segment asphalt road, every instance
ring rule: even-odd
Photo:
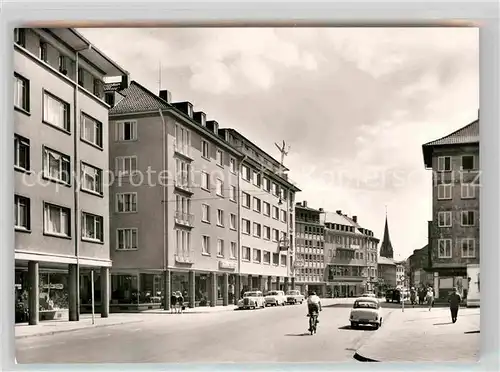
[[[79,331],[20,339],[16,339],[16,355],[18,363],[193,363],[202,362],[213,363],[236,362],[244,363],[259,362],[355,362],[353,356],[355,352],[375,331],[369,328],[354,330],[350,329],[348,320],[351,304],[325,306],[320,315],[317,334],[312,336],[308,332],[308,322],[306,304],[256,310],[228,311],[214,313],[173,315],[159,314],[144,314],[144,322],[98,328],[86,329]]]

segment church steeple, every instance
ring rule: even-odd
[[[384,234],[382,244],[380,250],[380,256],[393,259],[394,258],[394,254],[392,245],[390,240],[387,215],[387,211],[386,209],[386,214],[385,225]]]

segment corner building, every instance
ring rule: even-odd
[[[15,229],[15,274],[16,300],[22,302],[29,309],[29,323],[35,325],[41,320],[62,319],[79,320],[80,308],[91,302],[90,269],[95,271],[95,299],[103,317],[109,316],[109,270],[111,266],[109,226],[109,194],[104,179],[108,166],[108,105],[104,99],[104,77],[122,77],[120,85],[123,89],[128,84],[128,73],[111,60],[75,30],[67,28],[41,29],[19,28],[14,31],[14,77]]]

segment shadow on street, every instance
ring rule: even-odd
[[[366,326],[361,325],[356,328],[352,328],[350,325],[346,325],[338,328],[340,330],[348,330],[359,331],[363,331],[368,330],[373,331],[377,330],[374,327]]]
[[[287,334],[284,336],[308,336],[311,334],[308,332],[303,332],[305,333],[293,334]]]
[[[452,322],[447,322],[443,323],[438,323],[432,324],[436,326],[441,325],[449,325],[454,323]]]

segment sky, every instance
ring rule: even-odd
[[[160,87],[160,63],[161,67],[161,89],[171,90],[173,101],[191,101],[196,111],[205,111],[208,120],[216,120],[221,127],[234,128],[279,160],[279,152],[273,143],[285,140],[291,147],[284,164],[290,169],[289,177],[303,190],[296,197],[296,201],[308,200],[308,206],[358,216],[358,222],[382,241],[386,209],[395,259],[404,259],[427,244],[427,222],[431,217],[431,173],[424,168],[421,145],[459,129],[477,118],[479,103],[479,33],[477,28],[199,28],[122,29],[78,29],[81,33],[131,74],[131,78],[157,94]]]

